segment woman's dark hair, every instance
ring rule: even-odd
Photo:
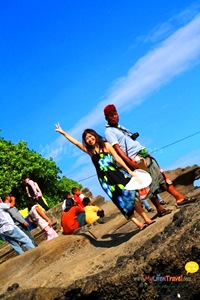
[[[100,150],[103,152],[105,146],[105,142],[103,138],[103,137],[98,134],[97,133],[97,132],[92,129],[85,129],[82,135],[82,139],[83,143],[84,144],[88,151],[92,151],[93,150],[93,146],[87,144],[85,140],[87,134],[91,134],[92,135],[96,138],[96,142],[99,146]]]

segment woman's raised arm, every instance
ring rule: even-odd
[[[79,148],[83,151],[87,153],[88,153],[88,152],[85,146],[80,142],[67,133],[60,127],[59,122],[57,125],[56,123],[56,127],[55,131],[60,133],[61,134],[70,142]]]

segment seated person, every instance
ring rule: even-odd
[[[72,199],[65,199],[65,208],[61,216],[61,225],[63,229],[63,234],[71,234],[77,229],[82,226],[86,225],[85,218],[85,213],[84,209],[79,206],[75,205],[74,200]]]
[[[76,204],[81,207],[84,208],[84,206],[82,202],[82,201],[84,197],[84,196],[79,189],[79,188],[74,187],[73,189],[72,187],[72,191],[71,191],[73,195],[73,198]]]
[[[66,199],[73,199],[73,197],[69,192],[65,192],[62,197],[62,199],[64,199],[62,206],[62,210],[64,211],[66,207]]]
[[[85,212],[86,216],[86,222],[87,224],[91,224],[97,221],[101,218],[104,217],[104,213],[103,209],[97,206],[98,205],[93,205],[91,201],[88,197],[85,197],[82,202],[83,202]]]

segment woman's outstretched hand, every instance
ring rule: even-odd
[[[80,142],[73,137],[69,134],[66,132],[61,128],[59,123],[58,123],[54,126],[56,126],[55,131],[60,133],[61,134],[70,142],[75,145],[82,150],[82,151],[87,152],[85,146]]]
[[[59,124],[60,123],[56,124],[56,128],[55,131],[61,133],[61,134],[65,132],[63,130],[60,126]]]

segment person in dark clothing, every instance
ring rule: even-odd
[[[23,176],[22,179],[23,183],[26,184],[26,190],[28,197],[28,198],[32,198],[36,200],[39,205],[46,211],[48,211],[49,208],[47,204],[44,202],[43,197],[41,190],[38,185],[37,183],[30,179],[28,175],[27,176]]]

